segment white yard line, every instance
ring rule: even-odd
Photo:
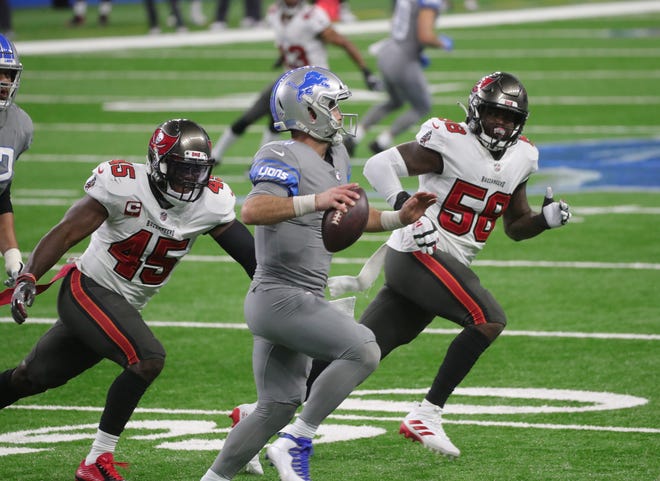
[[[575,338],[586,339],[619,340],[660,341],[660,334],[620,333],[593,333],[577,332],[555,331],[538,331],[504,330],[502,335],[513,337]],[[248,330],[247,325],[243,323],[192,322],[188,321],[169,321],[147,320],[148,324],[152,327],[171,327],[193,329],[217,329]],[[429,328],[424,331],[424,334],[437,335],[450,335],[455,336],[461,329],[439,329]],[[31,317],[27,320],[30,324],[45,325],[49,325],[55,322],[56,318],[45,318]],[[15,323],[11,317],[0,317],[0,323],[9,324]]]

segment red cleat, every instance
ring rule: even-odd
[[[112,453],[104,453],[98,457],[95,463],[90,465],[86,465],[84,458],[81,462],[75,474],[75,481],[125,481],[125,479],[119,474],[115,468],[117,466],[124,468],[128,468],[128,463],[123,463],[115,462]]]

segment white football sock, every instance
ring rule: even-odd
[[[314,436],[319,426],[312,426],[305,422],[298,416],[294,422],[294,423],[286,427],[283,431],[295,437],[302,437],[312,439]]]
[[[205,475],[199,480],[202,481],[230,481],[229,479],[221,476],[217,474],[210,469],[205,473]]]
[[[117,444],[120,436],[111,435],[98,429],[96,436],[89,453],[86,458],[85,463],[88,465],[95,463],[98,456],[104,453],[114,453]]]

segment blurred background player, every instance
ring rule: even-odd
[[[287,70],[309,65],[328,67],[328,58],[327,45],[332,44],[341,47],[361,70],[368,88],[372,90],[379,88],[379,80],[367,66],[357,47],[347,38],[334,29],[325,10],[318,6],[310,4],[302,0],[278,0],[268,10],[267,21],[274,31],[276,45],[279,51],[277,66],[282,66]],[[262,138],[261,145],[279,137],[274,127],[270,110],[270,97],[274,82],[264,88],[256,102],[222,134],[215,146],[213,152],[214,157],[221,163],[228,148],[235,143],[238,138],[243,135],[248,127],[262,117],[269,116],[269,123]]]
[[[73,16],[69,23],[69,25],[74,27],[82,25],[86,21],[87,5],[87,0],[75,0],[73,6]],[[104,26],[108,24],[112,6],[111,0],[100,0],[98,8],[98,21],[99,25]]]
[[[20,155],[30,147],[33,137],[33,124],[30,116],[15,103],[15,98],[19,89],[23,66],[13,43],[5,36],[0,33],[0,251],[4,257],[5,271],[8,276],[7,285],[11,285],[23,268],[22,257],[15,231],[13,209],[10,190],[14,175],[14,166]]]
[[[384,263],[385,283],[358,321],[374,332],[383,358],[393,350],[414,340],[437,316],[452,321],[463,328],[450,345],[425,398],[403,419],[399,432],[430,449],[450,457],[460,456],[460,450],[450,441],[442,426],[442,411],[449,396],[470,371],[481,355],[506,327],[506,316],[501,306],[470,267],[473,260],[485,245],[498,219],[502,217],[506,235],[516,241],[532,238],[550,229],[565,225],[571,216],[568,204],[554,200],[549,187],[540,212],[531,211],[526,192],[528,178],[538,169],[538,149],[521,135],[529,113],[527,92],[521,82],[510,73],[494,72],[478,81],[470,92],[466,120],[460,123],[434,117],[423,123],[414,141],[404,143],[371,157],[364,166],[364,175],[372,186],[396,209],[410,196],[402,187],[399,177],[418,176],[419,189],[438,194],[438,200],[416,223],[393,232],[386,244]],[[340,286],[329,282],[332,295],[359,289],[342,277]],[[316,360],[307,383],[313,383],[324,363]]]
[[[356,323],[352,316],[333,307],[324,297],[332,255],[324,246],[320,233],[323,212],[330,207],[345,211],[358,197],[350,180],[350,162],[341,137],[350,134],[355,115],[341,113],[340,104],[352,94],[338,77],[324,68],[308,66],[286,72],[274,86],[271,105],[278,130],[291,132],[291,139],[265,144],[255,155],[250,171],[253,186],[241,209],[241,217],[246,224],[255,225],[255,245],[257,268],[244,303],[245,318],[253,337],[253,368],[258,397],[256,409],[231,430],[219,454],[201,481],[228,481],[278,432],[278,439],[268,447],[267,454],[283,481],[310,481],[309,462],[314,434],[321,423],[376,367],[380,355],[371,331]],[[414,222],[435,199],[434,195],[418,192],[398,212],[370,209],[366,231],[385,231]],[[300,415],[289,425],[304,397],[306,379],[314,356],[328,361],[329,365],[313,386]]]
[[[259,26],[262,21],[262,0],[243,0],[244,4],[244,15],[240,23],[241,28],[250,28]],[[223,30],[227,28],[227,17],[229,10],[230,4],[232,0],[218,0],[215,19],[208,29],[213,30]]]
[[[354,138],[346,138],[346,147],[351,155],[368,130],[389,114],[409,104],[411,108],[394,120],[369,146],[372,152],[376,153],[390,147],[395,136],[416,125],[423,118],[429,114],[431,107],[431,96],[428,84],[423,71],[424,63],[429,63],[423,52],[425,48],[437,48],[449,51],[453,49],[453,41],[447,36],[438,36],[435,32],[435,24],[441,8],[443,0],[397,0],[391,22],[392,26],[389,38],[377,44],[376,51],[378,66],[388,98],[385,102],[374,106],[363,116]]]
[[[36,281],[50,270],[70,248],[91,235],[89,245],[75,263],[66,265],[59,273],[64,276],[57,302],[58,318],[19,365],[0,373],[0,409],[21,399],[60,386],[107,358],[123,368],[109,388],[97,432],[88,455],[81,461],[75,474],[76,481],[123,481],[113,457],[119,438],[141,398],[165,366],[165,349],[141,316],[140,311],[170,278],[172,272],[200,235],[208,234],[252,276],[255,268],[254,241],[249,231],[235,216],[235,197],[228,184],[210,174],[215,162],[210,155],[211,143],[203,128],[189,119],[173,119],[163,123],[154,132],[149,142],[147,164],[133,164],[119,159],[99,164],[84,186],[85,196],[72,205],[61,221],[41,239],[27,261],[25,272],[18,277],[11,301],[11,313],[16,323],[23,324],[36,295]]]
[[[0,34],[4,35],[7,38],[11,39],[13,35],[12,18],[11,4],[10,4],[9,0],[0,0]]]
[[[184,33],[188,31],[188,29],[185,25],[180,7],[179,0],[168,0],[170,11],[167,21],[168,25],[175,28],[175,31],[179,33]],[[161,32],[156,4],[156,0],[145,0],[145,6],[147,13],[147,18],[149,29],[149,34],[160,34]]]

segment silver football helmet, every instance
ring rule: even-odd
[[[494,151],[500,151],[510,147],[516,143],[522,131],[529,114],[527,93],[523,85],[514,75],[503,72],[494,72],[478,81],[471,91],[466,121],[470,129],[487,149]],[[495,118],[504,118],[500,123]]]
[[[19,59],[18,53],[13,43],[5,36],[0,33],[0,73],[8,74],[9,81],[3,75],[0,79],[0,111],[6,110],[13,102],[20,84],[20,79],[23,67]]]
[[[271,111],[274,121],[274,126],[277,131],[298,130],[305,132],[316,139],[336,145],[342,143],[344,134],[354,136],[357,126],[357,114],[343,114],[339,109],[339,102],[347,99],[351,96],[351,92],[343,82],[334,74],[325,68],[314,66],[307,66],[288,71],[276,82],[271,95],[270,104]]]
[[[185,119],[173,119],[162,123],[154,132],[149,143],[148,153],[147,172],[153,184],[166,196],[167,200],[177,205],[181,202],[193,202],[197,200],[208,183],[215,161],[211,156],[211,142],[205,130],[195,122]]]

